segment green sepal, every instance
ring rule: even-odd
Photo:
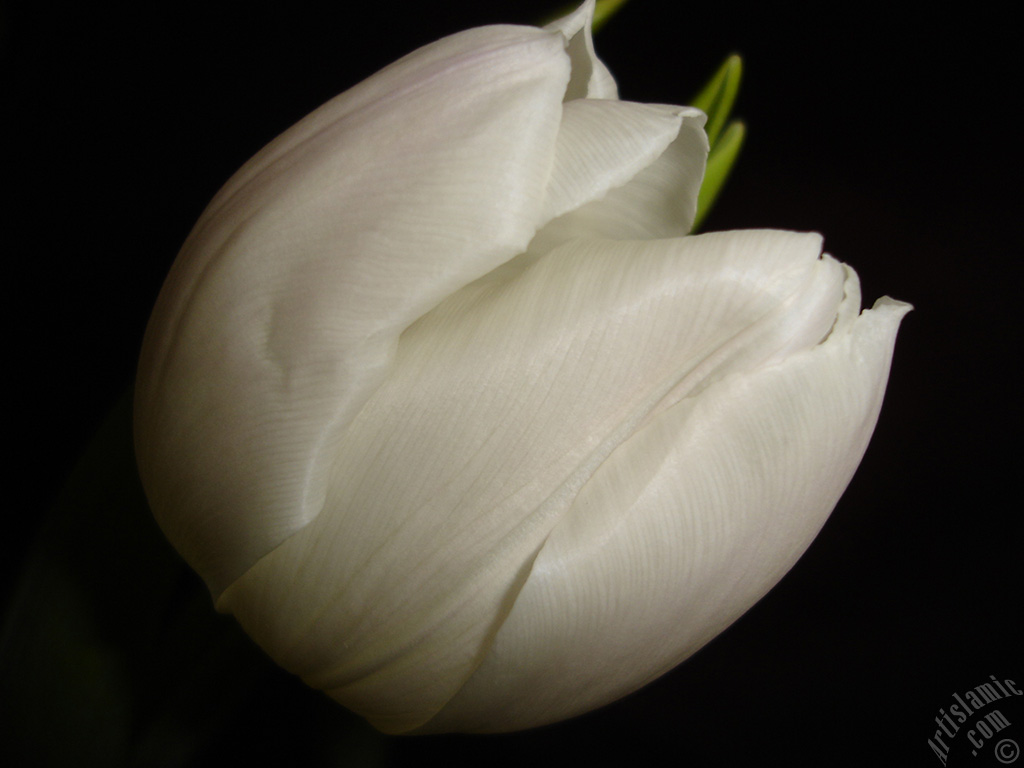
[[[746,130],[743,122],[733,121],[714,145],[709,154],[704,178],[698,196],[697,211],[691,231],[696,231],[711,209],[732,169],[744,141]]]

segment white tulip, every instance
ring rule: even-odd
[[[173,544],[206,581],[220,611],[230,612],[275,661],[386,731],[507,731],[556,721],[611,702],[666,672],[723,630],[767,592],[807,549],[855,471],[877,420],[903,304],[885,298],[861,314],[857,275],[822,252],[819,235],[745,230],[688,237],[707,152],[703,114],[692,108],[623,102],[592,50],[589,2],[548,29],[494,25],[450,36],[405,57],[312,113],[257,154],[218,193],[189,236],[163,288],[147,331],[137,383],[136,440],[141,475],[156,518]]]

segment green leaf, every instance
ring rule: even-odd
[[[708,115],[708,121],[705,129],[713,150],[723,128],[728,120],[737,95],[742,73],[742,61],[739,55],[733,53],[724,62],[715,74],[698,94],[690,101],[691,105],[700,109]]]
[[[597,0],[592,27],[592,32],[596,32],[606,24],[612,17],[628,0]]]
[[[745,137],[745,126],[742,122],[734,121],[729,126],[709,154],[705,176],[698,195],[697,212],[692,231],[696,231],[713,206],[737,158]]]
[[[627,0],[597,0],[591,30],[595,33],[600,29],[626,4]],[[544,18],[538,25],[542,26],[571,14],[579,8],[580,2],[578,1],[562,6],[558,12]]]
[[[280,753],[284,743],[298,765],[380,765],[384,741],[367,724],[273,665],[230,617],[218,614],[204,585],[164,539],[152,516],[138,478],[132,444],[132,396],[129,388],[110,412],[65,483],[28,556],[0,631],[0,765],[30,765],[42,768],[134,768],[139,765],[166,768],[222,764],[228,754],[243,763],[262,764],[261,756]],[[23,514],[42,515],[45,510],[25,509]]]

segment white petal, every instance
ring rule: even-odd
[[[689,232],[696,214],[697,198],[704,173],[708,149],[707,137],[704,131],[706,117],[703,112],[689,107],[655,107],[647,104],[648,109],[669,109],[681,119],[680,127],[674,139],[660,156],[621,186],[613,187],[604,196],[596,198],[547,224],[538,234],[530,249],[540,251],[547,250],[561,242],[578,237],[602,237],[619,240],[679,237]],[[584,109],[578,110],[586,115],[599,114],[596,107],[591,107],[589,113]],[[569,102],[566,112],[570,114],[569,107],[577,102]]]
[[[722,379],[697,399],[680,401],[615,451],[588,483],[546,541],[525,584],[482,665],[450,704],[423,731],[504,731],[530,727],[579,714],[623,696],[669,670],[737,619],[783,576],[813,540],[856,469],[873,430],[885,388],[897,326],[909,306],[884,298],[845,330],[831,335],[825,343],[774,365]]]
[[[842,269],[835,261],[819,259],[820,237],[780,232],[742,232],[651,242],[574,241],[545,256],[509,282],[481,281],[460,291],[405,331],[393,373],[358,414],[338,451],[325,513],[264,558],[225,591],[217,607],[235,614],[245,628],[280,664],[391,732],[418,727],[440,710],[480,662],[519,589],[536,552],[598,468],[645,422],[714,383],[815,345],[830,331],[842,293]]]
[[[604,197],[611,189],[623,186],[656,161],[677,138],[688,111],[684,108],[607,100],[581,99],[564,104],[561,127],[556,144],[555,159],[541,221],[546,223],[591,201]]]
[[[327,472],[344,427],[387,373],[401,331],[446,296],[525,249],[535,230],[551,165],[570,64],[561,35],[526,27],[486,27],[459,34],[418,50],[327,104],[274,141],[227,183],[198,222],[169,276],[150,323],[140,365],[136,415],[140,467],[155,513],[166,534],[216,594],[254,562],[318,515],[327,496]]]
[[[596,56],[592,36],[592,27],[595,5],[595,0],[586,0],[583,4],[572,13],[547,25],[545,29],[562,33],[568,41],[568,50],[573,62],[573,73],[565,96],[566,100],[586,98],[601,99],[618,99],[616,82],[605,65]]]

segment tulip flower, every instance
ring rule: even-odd
[[[620,102],[613,77],[593,53],[589,2],[546,28],[490,26],[455,34],[410,54],[316,110],[257,154],[217,194],[188,237],[159,296],[143,345],[136,392],[136,445],[141,476],[155,516],[168,538],[208,585],[218,610],[232,614],[276,662],[388,732],[509,731],[565,719],[620,698],[669,670],[728,626],[776,584],[814,539],[861,460],[879,413],[899,321],[909,306],[886,298],[862,313],[855,272],[823,253],[820,235],[748,230],[689,236],[707,153],[703,113],[693,108]]]

